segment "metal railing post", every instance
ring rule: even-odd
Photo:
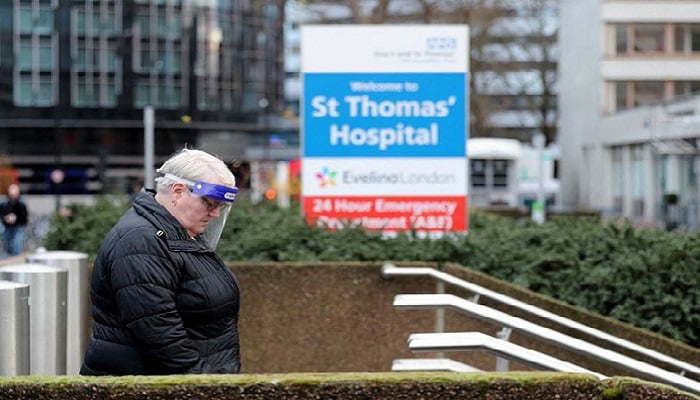
[[[88,254],[70,251],[46,251],[27,255],[27,262],[35,263],[64,268],[68,271],[67,277],[66,348],[66,375],[78,375],[81,367],[89,336],[88,316],[90,312],[89,297]]]
[[[2,329],[0,336],[0,376],[9,376],[28,375],[30,371],[30,340],[29,331],[30,327],[29,304],[29,284],[0,280],[0,325]]]
[[[26,263],[0,267],[0,279],[28,284],[30,292],[29,300],[30,316],[29,338],[30,342],[30,375],[64,375],[66,371],[66,318],[67,276],[68,272],[65,268],[55,267],[39,264]]]

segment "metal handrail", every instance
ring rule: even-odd
[[[446,273],[432,268],[422,267],[398,267],[393,264],[385,264],[382,269],[383,277],[402,276],[429,276],[439,281],[451,284],[474,293],[527,312],[533,315],[550,320],[568,328],[574,329],[596,338],[606,341],[648,357],[680,368],[681,375],[685,371],[700,375],[700,367],[661,353],[580,323],[510,297],[493,291],[478,285],[465,281]]]
[[[599,379],[606,379],[607,376],[587,369],[574,364],[522,346],[478,332],[452,332],[448,333],[425,333],[411,334],[408,339],[409,347],[412,351],[430,352],[439,351],[483,350],[537,369],[567,372],[586,373],[594,375]]]
[[[393,305],[398,308],[451,308],[495,324],[506,326],[563,348],[577,352],[607,363],[634,370],[644,377],[670,384],[684,390],[700,394],[700,383],[680,375],[587,342],[561,333],[552,329],[540,326],[521,318],[512,316],[492,308],[472,302],[451,294],[401,294],[395,296]]]
[[[439,371],[462,372],[479,372],[480,370],[469,365],[454,360],[443,358],[421,358],[419,359],[395,359],[392,364],[392,371]]]

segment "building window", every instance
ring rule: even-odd
[[[89,76],[80,76],[75,78],[77,83],[75,88],[71,94],[73,107],[115,107],[117,102],[116,87],[114,79],[110,77],[106,78],[104,77],[100,78]]]
[[[14,96],[14,103],[18,106],[29,106],[33,105],[33,93],[31,77],[30,75],[21,75],[19,78],[19,82],[15,85]]]
[[[222,97],[222,110],[226,111],[230,111],[233,109],[234,101],[234,91],[232,86],[230,82],[226,81],[221,81]]]
[[[101,25],[100,23],[101,29],[101,34],[110,36],[117,34],[117,14],[113,11],[102,14]]]
[[[157,59],[156,55],[151,56],[151,52],[147,45],[144,43],[140,50],[138,54],[137,61],[136,70],[140,72],[144,72],[146,73],[151,72],[154,66]]]
[[[39,71],[53,71],[53,45],[51,39],[42,38],[38,43],[38,47],[35,48],[31,39],[20,39],[17,51],[17,62],[16,66],[19,71],[29,71],[33,70],[35,65],[37,66]]]
[[[697,199],[698,181],[697,160],[693,157],[686,157],[681,160],[681,195],[683,199],[692,200],[693,204]]]
[[[107,11],[103,11],[102,8],[86,9],[83,7],[76,7],[73,12],[73,16],[74,20],[73,29],[74,34],[80,36],[112,36],[118,34],[118,15],[113,5],[108,7]]]
[[[157,33],[158,37],[162,38],[166,38],[170,36],[169,26],[168,22],[172,22],[173,21],[168,21],[165,15],[161,14],[159,14],[156,19],[157,21]]]
[[[81,47],[74,49],[75,52],[73,58],[73,69],[76,71],[86,71],[87,60],[86,49]]]
[[[150,93],[150,87],[147,80],[141,80],[137,81],[134,92],[134,106],[137,108],[142,108],[149,105],[152,105]]]
[[[620,81],[614,83],[615,99],[615,110],[622,110],[628,108],[630,105],[627,87],[627,82],[618,82]]]
[[[134,92],[134,106],[137,108],[142,108],[146,106],[151,105],[157,108],[168,109],[177,109],[183,106],[182,87],[177,84],[171,84],[164,80],[159,80],[156,86],[152,86],[149,79],[144,78],[137,81]]]
[[[105,88],[105,98],[103,102],[103,106],[110,107],[117,107],[117,87],[115,82],[110,79],[109,83]]]
[[[486,188],[486,173],[485,160],[470,160],[471,182],[471,186],[475,188]]]
[[[674,32],[674,41],[675,45],[674,48],[676,52],[687,54],[700,52],[700,25],[681,24],[676,26]]]
[[[95,46],[90,46],[85,43],[80,43],[75,50],[74,63],[74,67],[76,71],[100,71],[109,70],[109,65],[102,65],[101,60],[101,54],[108,51],[105,49],[101,49]]]
[[[479,159],[472,159],[470,162],[470,168],[471,186],[474,188],[508,188],[509,182],[509,164],[508,160],[500,159],[489,160]]]
[[[177,74],[181,73],[181,55],[179,50],[165,50],[164,55],[164,63],[163,67],[165,72],[171,74]]]
[[[664,97],[664,82],[660,81],[640,81],[633,83],[634,97],[634,105],[637,106],[657,103],[663,101]]]
[[[614,47],[616,54],[653,53],[665,52],[665,26],[662,24],[614,24],[615,43]]]
[[[17,106],[32,107],[46,107],[54,104],[54,85],[51,76],[39,76],[38,78],[28,74],[23,74],[19,76],[19,81],[14,90],[14,101]]]
[[[627,24],[615,24],[615,49],[617,54],[623,54],[627,53],[628,49],[627,30]]]
[[[170,18],[167,25],[166,37],[173,40],[179,40],[181,37],[183,32],[182,29],[182,18]]]
[[[54,86],[51,77],[41,76],[38,83],[37,87],[37,91],[34,103],[37,106],[44,106],[44,107],[53,105],[53,94]]]
[[[102,50],[106,53],[106,65],[103,66],[102,70],[110,72],[115,72],[118,68],[119,59],[117,53],[117,47],[115,43],[109,43],[106,49]]]
[[[73,105],[76,107],[94,107],[99,104],[97,90],[95,85],[90,83],[86,81],[85,76],[78,80],[77,90],[74,94]]]
[[[53,33],[54,27],[54,12],[51,8],[44,6],[40,6],[38,13],[38,18],[35,25],[36,33],[41,34],[49,35]]]
[[[684,96],[696,94],[700,94],[700,81],[675,81],[674,84],[674,94],[677,96]]]
[[[40,71],[53,71],[53,46],[51,40],[42,38],[39,43],[38,52],[38,66]]]
[[[633,26],[634,44],[634,52],[639,53],[662,52],[664,51],[664,25],[660,24],[636,24]]]
[[[494,170],[493,181],[494,187],[501,188],[508,188],[508,160],[493,160],[493,172]]]
[[[20,34],[32,34],[34,29],[33,12],[32,7],[23,6],[19,8],[18,13],[17,28]]]
[[[208,79],[197,79],[197,91],[198,109],[203,110],[210,110],[212,111],[219,110],[221,106],[220,101],[220,91],[217,86],[217,82],[212,78]]]
[[[20,71],[32,71],[33,59],[33,49],[31,39],[20,39],[19,44],[17,51],[17,59],[16,68]]]
[[[134,27],[135,31],[139,33],[140,37],[144,37],[150,35],[150,18],[148,14],[136,14],[134,21]]]
[[[167,85],[163,85],[158,88],[159,92],[158,99],[158,107],[168,109],[177,109],[180,105],[180,101],[181,97],[179,88],[172,86]]]
[[[607,85],[609,95],[606,99],[605,109],[609,111],[623,110],[629,108],[659,103],[675,96],[683,96],[696,95],[700,93],[700,80],[695,81],[615,81],[609,82]],[[671,90],[667,94],[666,87],[670,86]]]

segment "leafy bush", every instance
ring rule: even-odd
[[[478,212],[470,214],[470,233],[466,235],[447,235],[439,239],[422,239],[411,233],[389,238],[354,227],[333,231],[306,224],[297,205],[285,210],[268,203],[254,204],[241,200],[233,207],[217,251],[225,261],[264,261],[421,261],[454,262],[582,308],[645,328],[697,347],[700,343],[700,235],[681,231],[668,232],[652,229],[638,229],[629,224],[606,223],[596,218],[554,217],[541,226],[526,220],[514,220]],[[80,251],[94,256],[103,237],[128,206],[128,201],[112,198],[100,198],[94,206],[72,205],[70,217],[56,216],[52,222],[52,228],[43,244],[47,249]]]

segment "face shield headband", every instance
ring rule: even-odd
[[[187,186],[193,194],[197,195],[203,198],[207,198],[223,202],[219,206],[219,215],[211,219],[207,225],[203,233],[199,234],[198,237],[210,250],[214,251],[217,246],[230,211],[232,205],[238,192],[238,188],[206,182],[198,180],[192,181],[179,177],[169,173],[165,173],[164,177]],[[206,202],[207,207],[210,208],[210,203]]]
[[[238,188],[206,182],[199,180],[191,181],[174,175],[167,172],[164,177],[186,185],[191,189],[192,193],[200,196],[207,197],[229,203],[233,203],[238,192]]]

